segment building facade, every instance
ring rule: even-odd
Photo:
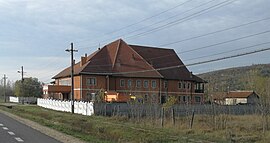
[[[127,101],[131,96],[144,101],[142,102],[147,102],[164,103],[170,97],[175,97],[179,103],[203,103],[204,95],[204,80],[192,74],[185,66],[173,49],[168,49],[133,45],[129,45],[120,39],[107,45],[88,56],[86,55],[80,58],[82,60],[74,65],[74,96],[76,100],[92,100],[98,94],[102,92],[107,93],[116,93]],[[46,97],[51,97],[61,99],[70,99],[70,93],[68,96],[65,88],[65,92],[61,92],[61,86],[71,86],[71,80],[70,76],[71,70],[69,66],[52,78],[55,79],[54,85],[47,86]],[[54,90],[59,86],[58,90]]]

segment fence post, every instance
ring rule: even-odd
[[[192,117],[190,123],[190,129],[192,129],[194,118],[194,114],[195,112],[193,108],[192,113]]]
[[[107,104],[105,102],[104,111],[104,116],[108,115],[107,114]]]
[[[116,108],[116,106],[113,106],[113,111],[112,116],[115,116]]]
[[[163,128],[164,124],[164,108],[162,106],[161,111],[161,125]]]
[[[120,105],[118,105],[117,108],[117,116],[119,116],[120,110]]]
[[[173,106],[171,111],[172,117],[171,115],[172,118],[172,124],[175,125],[175,112]]]

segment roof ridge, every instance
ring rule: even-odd
[[[164,50],[174,50],[172,48],[158,47],[153,46],[149,46],[145,45],[147,46],[143,45],[129,44],[127,45],[132,46],[136,46],[146,48],[150,48]]]
[[[114,68],[116,61],[119,50],[121,42],[121,39],[118,39],[118,43],[116,52],[113,63],[112,64],[112,70]]]

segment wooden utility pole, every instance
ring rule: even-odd
[[[24,79],[24,68],[25,67],[21,66],[21,71],[18,71],[18,73],[21,73],[21,77],[22,89],[22,93],[24,94],[24,83],[23,85]],[[23,96],[24,96],[25,95],[23,95]]]
[[[24,75],[23,66],[21,66],[21,79],[23,83],[24,79],[23,77]]]
[[[4,78],[3,76],[4,82],[4,100],[6,103],[6,80],[7,78],[5,74],[4,73]]]
[[[73,43],[71,43],[71,49],[68,49],[64,50],[71,53],[71,99],[72,97],[71,102],[71,109],[73,115],[74,113],[74,61],[73,54],[74,52],[78,52],[78,50],[74,50],[73,45]]]

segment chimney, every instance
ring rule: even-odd
[[[86,53],[84,57],[81,57],[80,67],[81,66],[83,66],[87,61],[87,55]]]
[[[190,72],[190,78],[193,78],[193,74],[194,73]]]

